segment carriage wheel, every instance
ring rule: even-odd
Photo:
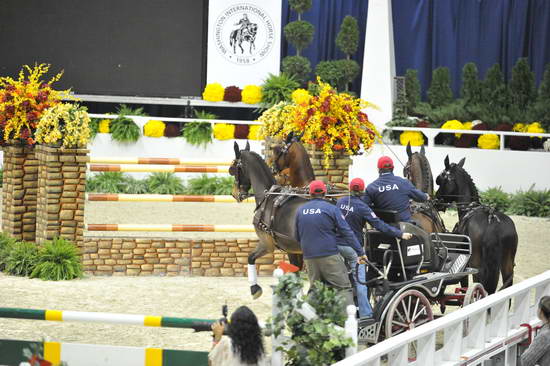
[[[473,286],[469,286],[464,297],[463,303],[463,307],[475,302],[487,296],[487,293],[482,284],[476,282],[471,285]]]
[[[392,302],[386,315],[385,326],[385,330],[386,338],[396,335],[419,326],[434,319],[430,303],[425,295],[417,290],[411,289],[402,293]]]

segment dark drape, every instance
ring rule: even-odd
[[[312,43],[301,54],[310,60],[313,70],[320,61],[345,58],[345,55],[335,46],[335,40],[340,28],[343,18],[347,15],[352,15],[357,19],[360,33],[360,40],[357,52],[352,58],[362,65],[363,59],[365,32],[368,4],[368,0],[315,0],[311,9],[302,14],[302,19],[311,22],[315,28],[315,34]],[[291,11],[287,0],[283,0],[282,22],[283,28],[288,22],[297,20],[297,14],[293,11]],[[282,57],[289,55],[295,55],[296,50],[285,41],[283,35],[282,52]],[[361,75],[359,75],[353,84],[351,89],[358,94],[360,93]]]
[[[485,75],[487,69],[496,63],[500,64],[505,75],[509,78],[513,67],[519,57],[527,57],[536,77],[537,83],[541,80],[545,64],[550,62],[550,1],[546,0],[392,0],[396,69],[397,75],[404,75],[407,68],[417,69],[424,92],[429,86],[432,70],[443,65],[450,69],[455,95],[458,96],[462,68],[466,62],[476,62],[481,78]]]

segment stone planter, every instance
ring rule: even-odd
[[[65,149],[56,147],[36,146],[36,154],[39,163],[38,176],[39,191],[36,214],[36,242],[38,243],[58,237],[66,238],[79,246],[81,245],[84,226],[84,210],[85,196],[86,164],[89,159],[88,154],[90,150],[82,149]]]
[[[19,240],[35,241],[36,217],[38,185],[38,161],[35,155],[35,148],[31,146],[22,146],[10,145],[3,147],[4,156],[3,173],[3,187],[2,194],[3,200],[2,223],[2,228],[3,232]]]

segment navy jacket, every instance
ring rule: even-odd
[[[367,186],[366,194],[364,198],[366,203],[379,209],[394,210],[398,212],[398,219],[401,221],[411,221],[409,198],[419,202],[427,201],[428,195],[414,187],[411,182],[406,179],[396,176],[392,172],[383,173],[373,182]]]
[[[349,225],[361,244],[363,241],[363,228],[366,222],[368,222],[378,230],[386,234],[400,238],[403,234],[402,231],[387,224],[384,221],[377,217],[370,207],[357,196],[342,197],[338,200],[336,205],[341,211]]]
[[[306,203],[299,208],[297,213],[295,222],[297,239],[300,243],[303,253],[305,259],[335,255],[339,253],[337,245],[347,245],[352,247],[360,257],[366,254],[338,208],[330,203],[319,198],[315,198]]]

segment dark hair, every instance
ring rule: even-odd
[[[383,169],[379,169],[379,174],[387,173],[392,172],[393,172],[394,169],[392,168],[381,168]]]
[[[263,336],[256,315],[246,306],[241,306],[234,311],[231,317],[228,329],[228,334],[232,341],[232,349],[235,355],[239,355],[240,360],[244,363],[253,365],[257,363],[264,353]]]
[[[550,296],[543,296],[540,300],[539,304],[539,308],[540,308],[542,312],[545,317],[547,322],[550,322]]]

